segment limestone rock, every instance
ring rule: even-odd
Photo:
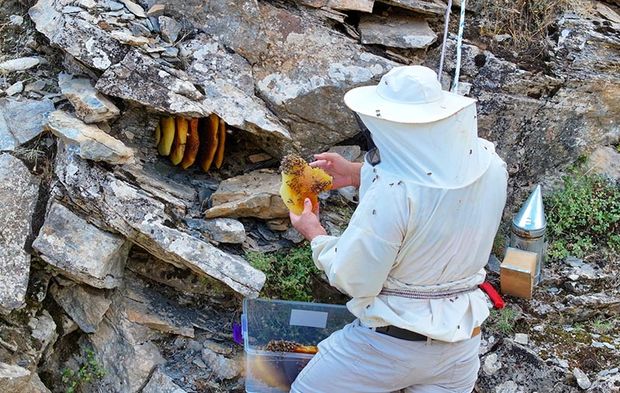
[[[212,207],[205,212],[206,218],[225,217],[255,217],[265,219],[288,217],[289,213],[279,194],[281,179],[280,174],[259,170],[243,175],[227,179],[221,182],[218,188],[211,198]]]
[[[5,392],[36,393],[51,393],[51,391],[45,387],[37,374],[17,365],[13,365],[0,362],[0,391]]]
[[[251,132],[263,140],[261,147],[282,154],[277,146],[290,138],[288,131],[260,100],[255,97],[251,76],[251,67],[239,56],[228,53],[213,40],[202,35],[182,46],[193,56],[188,67],[188,73],[164,66],[152,59],[136,52],[130,52],[121,63],[112,67],[100,77],[96,85],[97,89],[109,95],[135,101],[163,112],[198,117],[205,117],[212,113],[218,114],[228,125]],[[201,85],[204,95],[195,85]]]
[[[128,281],[126,288],[125,287],[123,292],[125,297],[125,310],[128,320],[161,332],[168,333],[190,337],[194,337],[194,331],[192,321],[195,319],[193,310],[183,308],[179,305],[174,303],[157,292],[145,286],[140,284],[139,280],[132,279]]]
[[[239,244],[243,243],[246,238],[245,228],[241,222],[237,220],[229,218],[214,218],[216,219],[204,220],[198,219],[188,220],[188,225],[199,232],[212,241],[220,243]]]
[[[357,11],[365,12],[370,13],[372,12],[375,0],[329,0],[326,5],[330,8],[338,10]]]
[[[234,378],[239,375],[241,370],[239,364],[235,360],[227,358],[223,356],[216,353],[207,347],[202,350],[202,358],[206,364],[211,370],[218,379],[230,379]]]
[[[378,0],[380,2],[396,6],[401,8],[410,10],[418,13],[440,15],[444,15],[447,5],[445,2],[438,0]]]
[[[132,251],[127,265],[127,269],[137,274],[159,283],[176,289],[186,293],[205,295],[212,299],[229,297],[225,285],[216,280],[200,276],[187,269],[180,268],[168,263],[162,261],[145,252],[138,252]]]
[[[151,6],[147,12],[147,16],[150,17],[157,17],[163,15],[165,8],[166,8],[164,4],[155,4]]]
[[[596,149],[590,156],[588,161],[588,165],[591,169],[593,173],[601,174],[617,181],[620,180],[620,152],[609,146],[604,146]]]
[[[182,29],[182,25],[172,18],[167,16],[160,16],[158,19],[161,34],[163,39],[168,42],[174,44],[177,40]]]
[[[53,203],[50,208],[44,224],[33,244],[33,248],[41,254],[42,259],[61,270],[70,277],[98,288],[113,288],[119,285],[122,280],[124,267],[130,244],[122,237],[100,230],[58,203]]]
[[[429,26],[425,20],[420,18],[407,16],[398,16],[394,15],[387,17],[373,16],[363,16],[360,21],[359,26],[361,33],[361,42],[364,44],[378,44],[390,47],[417,49],[427,47],[436,41],[437,35]]]
[[[351,88],[372,83],[396,64],[386,59],[364,51],[363,47],[356,42],[321,24],[312,22],[313,18],[305,14],[300,9],[300,14],[294,14],[289,11],[277,8],[265,3],[260,3],[263,24],[274,27],[265,31],[270,47],[269,57],[254,66],[254,76],[258,93],[281,119],[290,126],[290,133],[298,148],[304,152],[314,152],[325,149],[358,133],[359,128],[351,111],[344,105],[343,96]]]
[[[92,123],[105,122],[116,118],[120,113],[119,109],[111,101],[96,90],[92,85],[89,79],[83,78],[74,78],[70,75],[62,73],[59,77],[59,85],[63,94],[72,104],[76,112],[76,116],[86,123]]]
[[[30,269],[30,255],[25,251],[26,243],[31,231],[32,216],[37,202],[39,190],[39,182],[29,171],[21,161],[8,154],[0,154],[0,215],[0,313],[4,313],[23,306],[27,289]]]
[[[23,57],[0,62],[0,73],[6,73],[11,72],[22,71],[27,70],[36,66],[40,64],[41,60],[37,57]]]
[[[186,393],[186,391],[181,388],[173,382],[172,378],[165,374],[158,367],[153,373],[149,381],[142,391],[142,393]]]
[[[127,51],[125,47],[94,22],[70,15],[63,14],[62,9],[65,3],[61,0],[39,0],[29,11],[29,15],[36,25],[36,29],[48,38],[52,44],[59,47],[84,64],[99,70],[104,70],[121,60]]]
[[[567,385],[564,370],[549,365],[532,350],[508,339],[504,339],[496,345],[493,353],[487,354],[482,363],[483,371],[479,375],[477,383],[477,389],[482,392],[500,392],[504,393],[511,392],[521,392],[572,391],[571,387]],[[501,361],[501,366],[494,366],[495,360]],[[518,374],[515,370],[519,370]]]
[[[200,275],[207,275],[221,281],[233,289],[246,296],[257,296],[266,279],[263,273],[253,268],[242,258],[227,253],[170,225],[176,219],[169,215],[174,213],[175,208],[164,203],[148,192],[115,176],[97,165],[90,165],[78,157],[75,153],[60,143],[57,155],[56,174],[66,193],[75,204],[88,211],[89,219],[97,222],[120,233],[158,258],[175,265],[189,268]]]
[[[44,126],[48,114],[54,110],[54,105],[49,99],[35,100],[19,100],[10,98],[8,99],[0,99],[0,151],[12,151],[19,146],[31,140],[44,131]]]
[[[590,380],[587,375],[582,370],[578,368],[574,368],[573,370],[573,374],[576,380],[578,385],[582,390],[586,390],[590,388],[592,384]]]
[[[116,293],[112,300],[112,305],[95,333],[84,336],[79,345],[85,349],[92,348],[95,354],[95,359],[106,372],[105,376],[90,388],[89,392],[98,393],[114,392],[125,393],[135,393],[140,392],[142,388],[147,382],[154,369],[165,362],[156,346],[152,341],[147,328],[129,321],[124,314],[124,308],[123,299],[121,293]]]
[[[31,330],[31,336],[39,343],[41,354],[49,347],[49,345],[55,342],[58,336],[56,332],[56,325],[53,319],[47,310],[43,310],[43,312],[39,315],[31,318],[28,323]]]
[[[96,161],[104,161],[113,164],[124,164],[132,162],[134,157],[133,150],[124,145],[121,141],[107,134],[97,126],[85,124],[80,120],[73,116],[63,111],[58,110],[51,113],[48,117],[46,128],[67,144],[74,145],[78,148],[78,155],[85,159]]]
[[[10,86],[5,90],[5,94],[8,96],[12,96],[14,95],[22,92],[24,88],[24,85],[22,81],[17,81],[19,82],[16,82]]]
[[[55,300],[79,327],[84,333],[94,333],[110,306],[111,302],[102,291],[79,285],[66,286],[66,287],[55,285],[50,288],[51,293]]]
[[[127,9],[137,16],[142,18],[146,18],[147,16],[143,8],[139,5],[130,0],[120,0],[125,6]]]

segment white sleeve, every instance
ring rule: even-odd
[[[404,190],[377,181],[368,190],[360,202],[347,228],[340,237],[326,236],[319,236],[312,240],[313,259],[318,268],[325,271],[331,285],[352,297],[373,297],[379,294],[395,261],[405,234],[408,211]]]

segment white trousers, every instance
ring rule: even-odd
[[[455,343],[449,343],[431,340],[425,341],[408,341],[381,334],[361,325],[356,321],[334,333],[318,345],[319,351],[298,376],[291,389],[291,393],[386,393],[403,390],[407,393],[471,393],[476,381],[480,364],[478,353],[480,342],[480,335],[467,340]]]

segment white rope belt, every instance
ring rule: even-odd
[[[472,292],[478,289],[478,286],[468,288],[455,290],[433,291],[419,291],[400,289],[389,289],[383,288],[379,295],[395,296],[413,299],[440,299],[453,297],[462,294]]]

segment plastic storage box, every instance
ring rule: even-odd
[[[246,356],[246,393],[286,393],[290,391],[290,386],[300,372],[312,358],[312,354],[267,351],[265,348],[271,340],[283,340],[292,341],[299,344],[314,346],[334,332],[356,319],[344,306],[338,305],[257,299],[245,299],[243,304],[242,325],[242,331]]]

